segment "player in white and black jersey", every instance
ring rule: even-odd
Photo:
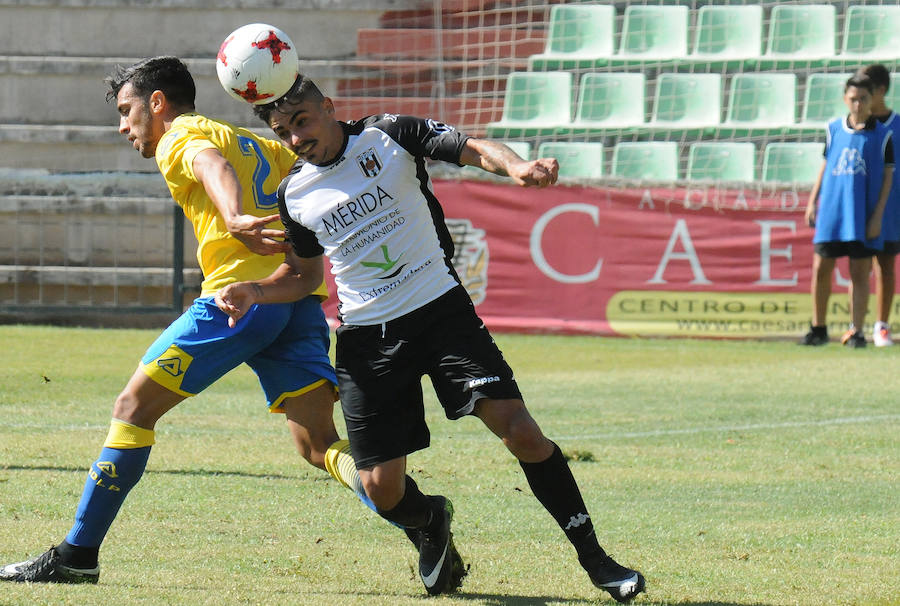
[[[628,602],[645,588],[644,576],[613,561],[600,546],[579,489],[559,447],[546,437],[527,410],[512,373],[451,266],[453,247],[425,167],[426,157],[476,167],[511,178],[520,185],[543,187],[556,183],[558,168],[556,159],[523,160],[504,145],[463,135],[448,125],[430,120],[386,114],[346,123],[335,120],[333,103],[302,75],[285,98],[254,110],[302,160],[279,188],[280,213],[294,250],[283,265],[266,280],[233,284],[220,291],[217,303],[236,323],[254,303],[297,300],[323,278],[323,254],[329,257],[338,291],[341,325],[337,330],[336,364],[342,407],[352,451],[366,491],[384,518],[419,533],[419,573],[429,594],[451,592],[459,586],[466,569],[453,545],[450,525],[453,508],[446,497],[425,495],[405,473],[407,455],[430,445],[421,390],[421,377],[428,374],[448,418],[476,415],[498,436],[518,460],[535,495],[563,529],[593,583],[621,602]]]

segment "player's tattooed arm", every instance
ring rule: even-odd
[[[268,277],[255,281],[238,282],[227,285],[216,293],[215,300],[218,307],[229,316],[228,325],[234,327],[239,319],[255,304],[289,302],[299,300],[311,294],[322,282],[324,274],[323,257],[303,258],[299,257],[292,252],[285,254],[285,261]]]
[[[518,185],[543,187],[555,183],[558,177],[559,164],[555,158],[542,158],[532,161],[528,161],[523,159],[507,146],[498,142],[482,139],[471,138],[466,141],[460,159],[461,164],[479,167],[488,172],[502,176],[510,176]]]

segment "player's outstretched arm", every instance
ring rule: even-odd
[[[284,241],[284,230],[266,228],[266,225],[280,219],[278,214],[262,217],[242,213],[242,193],[241,186],[233,167],[217,149],[207,149],[197,154],[193,162],[192,167],[195,175],[204,188],[223,218],[226,228],[231,235],[243,243],[251,252],[262,255],[285,253],[290,249],[290,245]]]
[[[475,166],[491,173],[512,178],[516,183],[522,186],[530,186],[543,187],[554,184],[557,180],[559,167],[558,162],[555,158],[542,158],[532,161],[527,161],[523,159],[507,146],[501,143],[484,139],[469,138],[466,142],[460,158],[460,164]]]
[[[269,276],[261,280],[250,282],[238,282],[227,285],[216,293],[215,300],[218,307],[229,316],[228,325],[233,328],[254,304],[263,303],[279,303],[296,301],[310,295],[322,282],[324,274],[323,257],[301,258],[290,251],[285,255],[285,261]]]

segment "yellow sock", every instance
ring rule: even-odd
[[[365,493],[360,478],[350,451],[349,441],[344,438],[333,443],[327,450],[325,456],[325,466],[330,475],[343,485],[358,494],[364,495]]]

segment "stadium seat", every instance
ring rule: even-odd
[[[612,171],[613,176],[631,179],[641,179],[661,181],[672,181],[678,179],[678,143],[671,141],[665,142],[623,142],[616,145],[613,152]]]
[[[702,127],[718,125],[721,120],[721,76],[717,74],[685,73],[663,73],[658,76],[651,120],[651,126],[657,126],[683,128]]]
[[[801,183],[814,183],[824,160],[824,143],[777,142],[767,144],[764,153],[762,175],[763,181],[770,182]]]
[[[847,80],[852,74],[846,73],[812,73],[807,77],[805,95],[801,117],[800,125],[809,128],[823,129],[828,121],[833,117],[846,114],[848,110],[843,100],[844,86]]]
[[[836,51],[836,11],[833,5],[822,4],[796,5],[776,4],[771,10],[766,53],[765,57],[793,60],[806,60],[825,59],[833,57]]]
[[[559,176],[563,178],[599,178],[603,176],[604,148],[602,143],[584,142],[554,142],[550,143],[542,143],[538,149],[538,158],[552,157],[557,159],[559,163]]]
[[[740,73],[732,76],[727,114],[725,124],[734,127],[757,128],[781,128],[795,124],[796,88],[796,78],[794,74],[759,72],[761,73]]]
[[[488,133],[493,136],[508,137],[527,136],[553,132],[556,128],[569,124],[572,118],[571,108],[572,72],[554,71],[552,72],[513,72],[508,75],[501,121],[487,124]]]
[[[689,150],[687,180],[743,181],[750,182],[755,180],[756,149],[754,143],[742,142],[702,142],[691,144]]]
[[[590,66],[595,59],[611,57],[614,53],[615,23],[616,14],[615,7],[611,5],[556,5],[551,8],[545,52],[529,57],[529,65],[532,70],[556,70]]]
[[[625,58],[647,60],[667,60],[685,58],[687,54],[687,39],[689,8],[684,5],[639,5],[629,4],[625,9],[619,55]]]
[[[841,59],[868,60],[892,60],[900,58],[900,6],[886,6],[849,6],[845,14],[844,33],[841,54]]]
[[[695,41],[691,55],[691,59],[724,60],[737,60],[760,57],[762,50],[763,14],[762,7],[758,5],[732,6],[708,5],[699,8],[697,12],[697,21]]]
[[[644,124],[645,119],[645,76],[641,73],[605,73],[588,73],[581,78],[575,119],[571,126],[573,129],[584,128],[624,127]]]

